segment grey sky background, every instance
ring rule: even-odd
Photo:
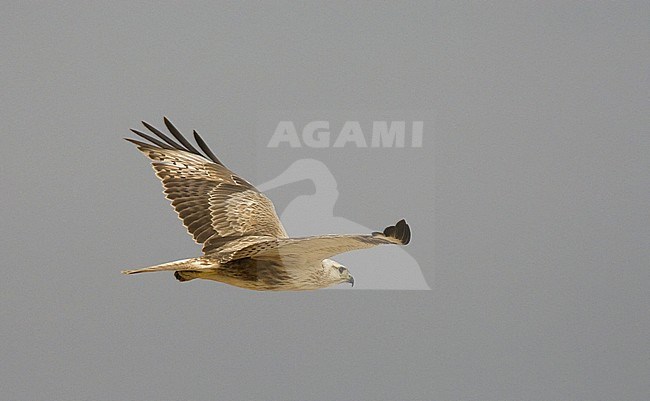
[[[650,157],[648,68],[650,59],[650,7],[647,2],[414,3],[389,5],[374,3],[162,3],[18,2],[5,2],[0,20],[1,154],[2,279],[0,283],[0,386],[3,399],[24,400],[230,400],[561,399],[643,400],[650,394],[650,295]],[[118,271],[193,256],[199,252],[169,206],[145,158],[121,138],[142,119],[159,124],[166,114],[186,133],[196,128],[229,167],[256,184],[273,178],[298,157],[316,158],[327,164],[340,185],[335,214],[376,230],[405,217],[413,227],[413,242],[406,250],[418,261],[433,291],[324,291],[301,293],[255,293],[211,282],[177,283],[169,273],[125,278]],[[289,119],[315,115],[333,121],[427,114],[422,149],[304,149],[304,153],[264,147],[275,126],[265,126],[270,110],[285,110]],[[269,193],[280,206],[312,187],[303,181]]]

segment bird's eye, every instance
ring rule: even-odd
[[[339,272],[342,273],[345,271],[345,268],[341,266],[341,267],[338,268]]]

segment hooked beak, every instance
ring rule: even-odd
[[[347,282],[351,284],[352,287],[354,287],[354,277],[351,275],[349,275],[349,277],[347,281]]]

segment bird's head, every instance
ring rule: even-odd
[[[335,261],[328,259],[326,259],[321,262],[329,282],[330,281],[333,284],[345,283],[349,283],[354,287],[354,279],[346,267]]]

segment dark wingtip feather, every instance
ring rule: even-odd
[[[164,149],[175,149],[168,145],[163,142],[156,139],[140,131],[134,129],[130,129],[131,131],[142,138],[143,138],[156,145]]]
[[[151,146],[155,145],[161,148],[171,150],[179,150],[195,154],[202,157],[207,158],[220,165],[224,166],[223,164],[210,149],[205,142],[197,132],[193,131],[194,137],[199,147],[206,154],[203,154],[192,145],[173,124],[165,115],[163,121],[170,132],[181,144],[176,143],[175,141],[155,127],[145,121],[141,121],[144,126],[160,140],[136,129],[130,129],[134,134],[150,142],[150,144],[127,138],[125,139],[139,146]]]
[[[169,131],[185,148],[185,150],[198,155],[202,154],[188,142],[182,134],[165,115],[163,118],[165,124]]]
[[[175,149],[180,150],[185,150],[184,148],[175,142],[170,138],[155,127],[145,121],[141,121],[144,126],[150,131]]]
[[[405,245],[410,242],[411,234],[410,228],[403,218],[393,226],[386,227],[383,232],[383,236],[394,238],[399,240],[401,244]]]
[[[390,237],[394,237],[395,235],[396,230],[395,226],[389,226],[385,228],[383,232],[384,236]]]
[[[150,145],[144,142],[139,141],[131,138],[125,138],[127,137],[123,138],[123,139],[138,146],[150,146]]]
[[[202,138],[198,133],[198,132],[194,130],[193,132],[194,138],[198,145],[209,158],[216,163],[223,166],[223,164],[210,149]]]

